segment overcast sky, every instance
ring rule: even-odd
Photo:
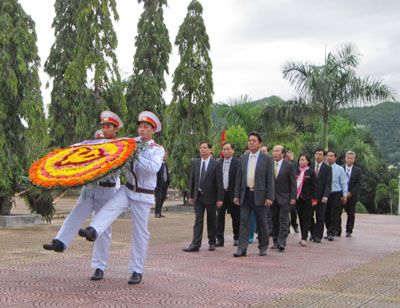
[[[308,61],[318,64],[323,63],[325,53],[341,43],[354,42],[362,56],[358,71],[359,75],[379,78],[395,92],[398,100],[400,91],[400,0],[278,0],[199,0],[204,9],[203,16],[211,44],[210,56],[213,64],[214,102],[224,102],[229,98],[236,98],[244,94],[249,95],[253,100],[275,95],[287,100],[296,94],[287,81],[283,79],[281,69],[287,60]],[[135,0],[116,0],[120,19],[115,25],[119,43],[116,51],[122,78],[128,77],[132,71],[133,56],[135,51],[134,41],[138,21],[143,9]],[[42,67],[49,54],[50,48],[54,41],[54,30],[50,27],[54,17],[54,0],[19,0],[24,9],[35,21]],[[187,12],[188,0],[168,0],[168,8],[164,9],[165,22],[169,31],[170,41],[174,42],[179,28]],[[179,61],[178,49],[174,46],[169,65],[170,75],[166,77],[168,87],[165,97],[168,104],[171,99],[171,91],[172,75]],[[42,92],[45,104],[50,102],[50,90],[44,87],[49,78],[41,69]]]

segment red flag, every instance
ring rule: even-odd
[[[223,158],[223,154],[222,150],[224,142],[226,142],[226,135],[225,137],[226,132],[225,129],[223,129],[221,137],[221,141],[220,145],[221,149],[221,153],[220,157]]]

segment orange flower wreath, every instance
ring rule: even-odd
[[[38,161],[33,163],[29,171],[29,177],[34,185],[46,188],[55,188],[60,187],[64,188],[71,187],[77,187],[99,179],[111,172],[123,166],[124,164],[136,150],[136,143],[135,139],[129,138],[119,138],[110,140],[90,140],[62,149],[56,149]]]

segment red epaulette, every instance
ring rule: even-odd
[[[155,146],[159,147],[163,147],[163,146],[156,143],[151,143],[150,145],[151,147]]]

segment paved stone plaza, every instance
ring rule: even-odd
[[[244,258],[232,258],[234,253],[230,217],[226,221],[227,229],[225,247],[209,252],[205,234],[203,238],[203,246],[199,253],[185,253],[180,250],[190,244],[194,214],[165,212],[167,218],[157,219],[151,215],[150,222],[151,242],[142,283],[135,286],[127,284],[130,274],[127,269],[129,254],[131,228],[129,219],[118,219],[113,225],[113,236],[108,266],[103,281],[93,281],[89,279],[93,272],[90,266],[92,244],[77,236],[67,251],[61,254],[42,249],[42,243],[50,242],[63,222],[62,218],[54,219],[51,225],[0,230],[0,307],[70,307],[243,307],[400,307],[400,217],[377,215],[357,215],[355,231],[352,238],[339,237],[332,242],[324,241],[320,244],[310,243],[304,248],[297,245],[301,235],[290,233],[287,250],[283,253],[269,249],[266,257],[259,257],[256,243],[249,245],[248,256]],[[61,210],[68,210],[68,205]]]

